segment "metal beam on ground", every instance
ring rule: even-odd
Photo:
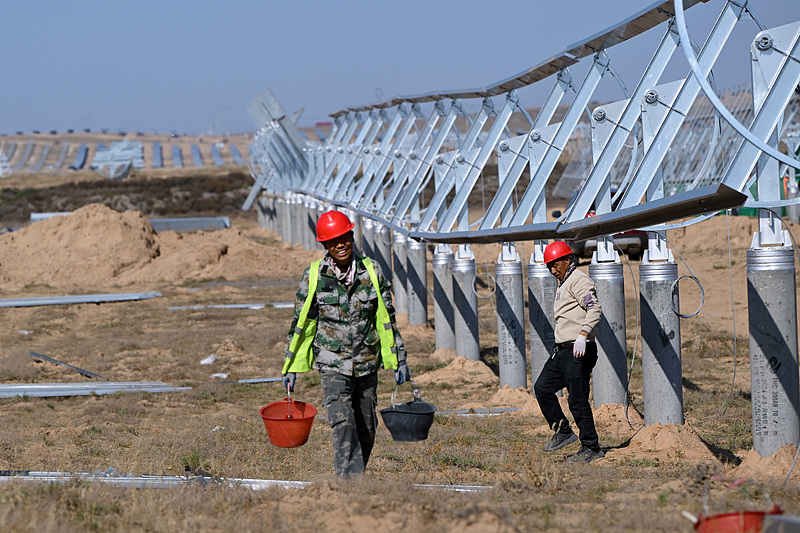
[[[0,308],[5,307],[24,307],[54,305],[65,305],[95,303],[93,304],[108,303],[130,301],[136,301],[161,297],[162,293],[153,291],[154,292],[130,293],[104,294],[96,294],[54,297],[44,297],[22,298],[0,299]]]
[[[103,382],[101,383],[46,383],[24,384],[0,384],[0,398],[27,397],[58,397],[95,395],[104,395],[118,393],[127,393],[146,392],[150,393],[167,392],[178,392],[191,390],[191,387],[175,387],[162,382]]]
[[[44,355],[31,351],[29,351],[29,355],[37,359],[53,363],[68,368],[77,372],[87,377],[108,381],[108,378],[99,375],[74,366]]]

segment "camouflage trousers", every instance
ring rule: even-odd
[[[377,402],[377,372],[360,377],[348,376],[332,371],[319,371],[324,395],[323,407],[327,407],[327,419],[333,431],[334,464],[335,472],[340,478],[363,474],[374,444],[377,424],[376,406]]]

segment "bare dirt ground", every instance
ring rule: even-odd
[[[193,388],[186,392],[55,398],[1,399],[0,469],[27,471],[95,471],[113,467],[122,474],[180,475],[186,468],[214,476],[312,481],[310,488],[255,491],[216,484],[171,490],[131,490],[80,481],[54,486],[0,483],[0,529],[19,531],[168,531],[194,529],[205,531],[360,531],[368,529],[394,531],[692,531],[681,510],[701,514],[705,498],[711,511],[768,507],[765,492],[789,513],[800,514],[799,471],[784,485],[796,449],[787,447],[768,459],[752,451],[745,256],[755,221],[742,217],[721,217],[667,235],[705,289],[705,302],[699,316],[681,323],[686,425],[642,427],[641,351],[636,341],[636,261],[626,273],[628,351],[634,354],[630,410],[607,405],[594,411],[606,457],[584,466],[564,463],[577,444],[551,454],[540,450],[551,434],[529,390],[498,389],[495,316],[489,299],[479,301],[482,362],[453,359],[453,352],[435,350],[433,325],[411,326],[399,315],[413,373],[424,398],[440,409],[427,441],[399,444],[382,424],[366,477],[342,483],[333,474],[329,428],[321,411],[304,446],[288,450],[270,445],[257,409],[284,396],[278,384],[222,384],[212,373],[228,374],[226,381],[279,376],[291,310],[267,306],[262,309],[219,309],[208,305],[291,302],[303,268],[322,253],[290,246],[257,225],[255,213],[236,212],[251,182],[233,173],[201,177],[205,192],[190,188],[191,176],[144,173],[115,186],[89,177],[4,182],[0,224],[26,227],[0,236],[0,296],[7,298],[114,292],[159,291],[163,296],[140,302],[5,308],[0,329],[0,372],[5,383],[86,382],[90,379],[60,366],[35,361],[27,352],[36,351],[116,381],[160,381]],[[232,229],[191,234],[153,233],[146,216],[174,214],[231,215]],[[322,395],[315,372],[300,377],[294,398],[319,406]],[[494,416],[454,416],[441,411],[513,406],[518,410]],[[492,488],[474,494],[417,487],[413,484],[478,485]],[[475,250],[481,270],[492,272],[499,248],[486,245]],[[378,409],[389,407],[394,384],[390,372],[381,372]],[[681,282],[682,311],[691,313],[699,303],[699,289]],[[75,211],[69,216],[28,224],[30,211]],[[758,482],[731,490],[711,477],[751,478]],[[411,400],[410,385],[397,391],[400,401]],[[218,356],[212,365],[199,364],[211,354]],[[522,256],[530,256],[530,244],[522,243]],[[677,256],[681,275],[688,269]]]

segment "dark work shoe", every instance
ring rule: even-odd
[[[543,448],[544,451],[554,451],[564,447],[574,442],[579,438],[570,429],[570,433],[564,433],[558,432],[554,434],[550,442],[544,445]]]
[[[594,450],[588,447],[582,446],[580,450],[576,453],[567,457],[566,461],[572,463],[588,463],[596,459],[601,458],[605,456],[604,452],[600,449]]]

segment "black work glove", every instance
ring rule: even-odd
[[[399,385],[411,380],[410,370],[405,360],[398,363],[398,368],[394,372],[395,376],[396,384]]]
[[[283,384],[285,389],[287,389],[293,393],[296,380],[296,372],[290,372],[283,375]]]

